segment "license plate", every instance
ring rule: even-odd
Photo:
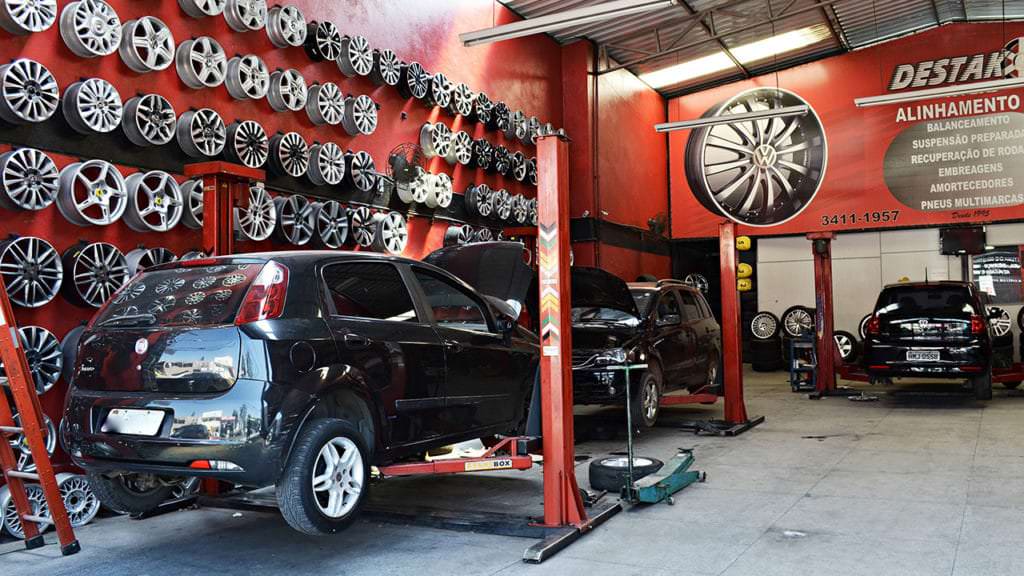
[[[913,361],[932,362],[940,360],[940,351],[907,351],[907,361]]]
[[[102,433],[148,436],[154,436],[158,434],[166,412],[158,410],[112,409],[108,414],[101,428]]]

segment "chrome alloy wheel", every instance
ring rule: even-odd
[[[313,466],[312,483],[315,504],[320,512],[329,518],[343,518],[356,506],[363,488],[365,470],[361,454],[356,445],[350,439],[339,436],[328,441],[319,452]]]

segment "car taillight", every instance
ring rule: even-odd
[[[880,321],[878,316],[872,316],[866,325],[866,330],[867,334],[872,335],[876,335],[880,334]]]
[[[279,317],[283,311],[287,291],[289,270],[284,265],[274,262],[268,262],[250,286],[236,316],[235,323],[237,325]]]
[[[188,268],[193,267],[210,266],[218,264],[220,260],[216,258],[210,257],[208,258],[201,258],[176,262],[175,265],[178,267]]]
[[[985,328],[982,316],[978,315],[971,315],[971,334],[982,334],[985,330]]]

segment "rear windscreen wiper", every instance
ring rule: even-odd
[[[125,315],[111,318],[99,323],[98,326],[104,326],[121,325],[130,326],[151,325],[156,323],[156,317],[154,314],[146,313],[141,314]]]

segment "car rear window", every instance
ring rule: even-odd
[[[934,315],[943,314],[959,317],[968,316],[979,313],[969,290],[965,287],[949,286],[930,286],[928,287],[904,287],[885,289],[880,295],[876,308],[877,314],[889,314],[893,315],[916,314]]]
[[[96,319],[94,325],[108,327],[170,326],[193,325],[217,325],[231,323],[250,284],[263,267],[263,263],[230,264],[226,263],[198,266],[184,266],[142,272],[120,291]]]

